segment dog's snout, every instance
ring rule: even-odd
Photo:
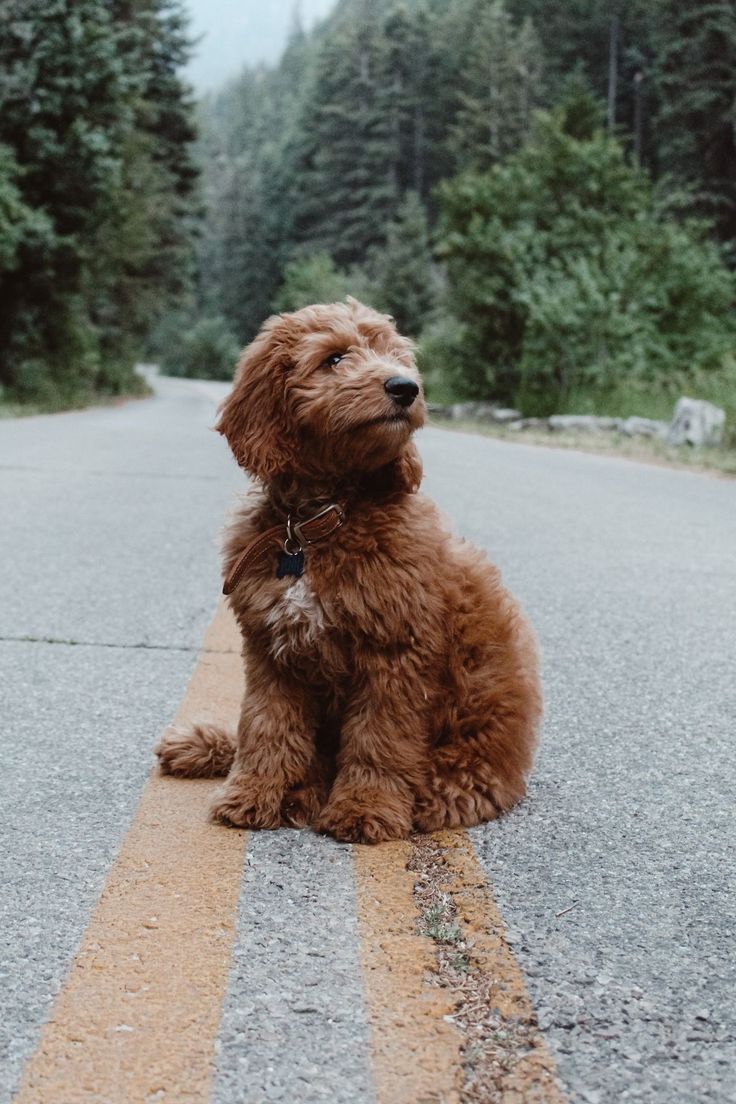
[[[415,400],[419,392],[419,387],[417,383],[409,378],[399,376],[395,376],[386,380],[384,384],[385,391],[402,407],[409,407]]]

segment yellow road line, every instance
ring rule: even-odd
[[[371,1033],[371,1056],[377,1104],[455,1104],[459,1101],[460,1069],[460,1034],[442,1018],[452,1012],[454,1001],[447,991],[426,983],[436,964],[432,941],[418,934],[418,913],[413,896],[414,877],[406,868],[412,854],[411,842],[399,842],[374,846],[354,846],[354,857],[364,990]]]
[[[75,1104],[79,1101],[107,1104],[142,1104],[155,1101],[176,1104],[203,1104],[209,1097],[212,1055],[230,963],[245,850],[245,834],[207,824],[206,815],[214,782],[161,778],[155,771],[147,782],[136,813],[90,921],[69,974],[57,998],[34,1054],[25,1069],[15,1104]],[[225,606],[221,604],[208,631],[199,660],[176,718],[180,723],[201,715],[229,723],[237,716],[242,688],[239,632]]]
[[[428,936],[418,935],[422,920],[413,893],[415,877],[407,868],[415,854],[412,842],[354,849],[361,953],[368,1017],[372,1033],[372,1060],[378,1104],[452,1104],[467,1100],[499,1100],[506,1104],[563,1104],[564,1098],[556,1078],[554,1062],[536,1028],[533,1008],[519,967],[504,937],[504,924],[465,832],[440,832],[431,837],[442,849],[442,861],[448,877],[442,890],[449,895],[461,928],[472,977],[456,987],[439,977],[436,945]],[[515,1049],[507,1046],[500,1062],[491,1053],[495,1088],[492,1097],[479,1096],[466,1084],[464,1042],[477,1051],[483,1039],[463,1037],[462,1002],[473,982],[478,982],[489,1009],[519,1042]]]
[[[136,813],[35,1052],[26,1066],[15,1104],[154,1104],[204,1104],[209,1099],[213,1053],[231,958],[245,849],[245,834],[207,824],[206,814],[214,782],[161,778],[154,772],[147,782]],[[371,1033],[371,1053],[377,1104],[456,1104],[478,1098],[467,1091],[460,993],[452,984],[438,984],[436,943],[419,933],[421,919],[414,895],[415,875],[408,869],[417,851],[410,841],[354,849],[362,973]],[[534,1026],[534,1014],[518,964],[505,941],[503,922],[465,832],[436,833],[448,881],[443,883],[461,923],[472,971],[492,983],[484,991],[503,1023],[525,1025],[517,1052],[505,1051],[498,1098],[506,1104],[563,1104],[552,1060]],[[243,685],[239,632],[223,604],[209,628],[199,660],[176,718],[178,724],[203,715],[228,724],[237,714]]]
[[[505,938],[505,926],[485,874],[476,857],[466,832],[439,832],[434,837],[443,849],[443,861],[454,876],[450,892],[470,950],[472,965],[487,979],[492,981],[492,1003],[505,1023],[536,1024],[534,1009],[519,965]],[[554,1060],[537,1029],[529,1035],[503,1075],[503,1104],[564,1104],[565,1099],[557,1080]]]

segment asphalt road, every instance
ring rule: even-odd
[[[0,886],[0,1101],[8,1100],[70,962],[150,770],[152,743],[174,713],[190,674],[219,589],[217,535],[233,491],[241,482],[217,436],[207,431],[214,417],[213,391],[204,385],[161,380],[156,398],[109,408],[0,422],[0,679],[3,729],[0,739]]]
[[[431,429],[418,440],[428,469],[425,485],[461,531],[485,546],[531,614],[542,643],[547,710],[543,744],[529,800],[506,820],[472,832],[570,1100],[664,1104],[736,1101],[734,724],[736,705],[736,482],[617,460],[538,448]],[[221,386],[161,379],[156,398],[112,408],[0,423],[0,648],[3,730],[0,740],[0,869],[0,1102],[8,1101],[71,960],[149,771],[151,746],[181,698],[218,593],[217,535],[228,504],[242,481],[219,438],[208,432]],[[218,1042],[213,1099],[222,1104],[269,1100],[372,1101],[348,850],[315,837],[287,832],[256,836],[249,846],[233,963]]]
[[[680,1103],[736,1101],[736,603],[736,482],[614,459],[435,433],[426,437],[427,489],[442,503],[458,528],[485,546],[531,614],[543,648],[546,713],[544,739],[528,801],[505,821],[470,832],[487,871],[563,1082],[575,1100]]]

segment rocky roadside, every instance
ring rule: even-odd
[[[594,415],[558,414],[544,418],[524,417],[520,411],[488,402],[467,402],[444,405],[429,403],[430,418],[436,425],[468,432],[477,432],[531,444],[616,455],[645,462],[736,476],[736,450],[725,444],[726,414],[722,409],[708,402],[683,397],[676,403],[671,422],[635,416],[625,418]]]

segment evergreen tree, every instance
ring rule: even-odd
[[[274,209],[269,202],[268,160],[257,167],[241,162],[233,168],[229,189],[225,195],[221,213],[224,226],[222,237],[222,254],[220,268],[221,290],[218,305],[242,341],[251,338],[271,309],[271,301],[281,278],[278,232],[273,223]]]
[[[426,138],[426,106],[430,96],[430,41],[428,16],[424,4],[411,11],[404,2],[389,8],[382,27],[383,48],[379,60],[379,88],[382,92],[378,108],[385,113],[389,122],[387,151],[394,193],[398,196],[411,188],[423,196],[428,184],[427,162],[429,153]]]
[[[527,19],[519,29],[514,26],[503,0],[494,0],[488,5],[482,4],[460,86],[459,99],[460,106],[451,133],[451,144],[458,168],[486,168],[518,149],[529,131],[532,113],[541,103],[543,62],[541,45],[531,21]]]
[[[653,81],[654,34],[659,20],[657,1],[645,0],[507,0],[508,9],[518,22],[528,17],[545,36],[545,70],[550,104],[556,103],[559,84],[576,69],[584,77],[594,94],[603,100],[607,100],[612,27],[615,19],[617,90],[615,100],[615,116],[617,127],[631,145],[637,121],[637,98],[640,106],[640,154],[644,162],[655,169],[657,163],[656,118],[658,107]]]
[[[110,13],[103,0],[81,0],[73,5],[61,0],[1,0],[0,69],[0,139],[12,147],[21,170],[19,184],[25,205],[47,216],[47,233],[23,242],[14,271],[3,275],[0,291],[4,307],[0,324],[0,369],[2,380],[21,396],[43,390],[46,395],[67,395],[95,387],[99,365],[96,337],[85,320],[85,266],[96,230],[122,176],[121,144],[131,119],[126,76],[116,45]]]
[[[389,226],[386,245],[372,257],[371,274],[380,292],[381,305],[385,305],[394,318],[400,331],[416,338],[429,320],[436,302],[434,274],[427,216],[417,192],[408,192],[398,210],[395,219]]]
[[[295,240],[294,223],[299,191],[295,166],[302,148],[295,134],[295,120],[301,109],[308,61],[313,48],[297,23],[277,69],[247,69],[217,95],[205,98],[200,111],[202,134],[199,150],[207,222],[198,249],[197,302],[204,314],[223,313],[241,341],[250,340],[265,317],[282,280],[284,267],[292,255]]]
[[[195,133],[189,95],[177,72],[189,56],[185,20],[176,0],[117,0],[112,6],[117,45],[128,79],[131,124],[121,148],[122,166],[120,181],[97,232],[90,262],[90,315],[100,332],[102,357],[108,365],[117,358],[130,364],[141,342],[165,310],[178,307],[189,292],[193,276],[193,241],[198,201],[194,192],[197,175],[191,148]]]
[[[141,338],[162,305],[184,290],[191,239],[192,196],[195,172],[187,147],[192,135],[187,98],[175,72],[187,53],[180,5],[174,0],[0,0],[0,140],[10,147],[19,167],[15,186],[32,216],[10,271],[0,272],[0,293],[5,304],[0,329],[0,378],[18,395],[65,403],[98,390],[119,390],[137,386],[131,367]]]
[[[51,228],[45,216],[40,212],[35,212],[24,203],[19,183],[20,170],[12,150],[6,146],[0,146],[0,276],[12,272],[18,265],[22,245],[34,236],[42,237],[51,233]]]
[[[657,43],[657,82],[661,106],[659,117],[659,159],[661,168],[691,187],[695,209],[714,221],[718,235],[725,242],[736,243],[736,11],[731,0],[690,0],[685,4],[669,0],[659,0]]]
[[[487,0],[423,0],[415,10],[414,16],[418,34],[423,35],[426,57],[421,93],[421,112],[425,157],[423,188],[413,187],[421,194],[433,222],[437,214],[436,185],[453,174],[457,168],[457,148],[452,136],[461,104],[460,90],[464,88],[471,54],[477,41],[477,25],[487,7]]]
[[[293,193],[296,240],[314,249],[327,251],[340,266],[361,261],[369,247],[384,240],[384,229],[398,201],[397,162],[397,130],[394,118],[384,110],[381,25],[378,19],[380,5],[374,0],[358,0],[352,20],[341,23],[323,43],[316,58],[310,85],[298,123],[299,147],[295,166],[298,184]]]

